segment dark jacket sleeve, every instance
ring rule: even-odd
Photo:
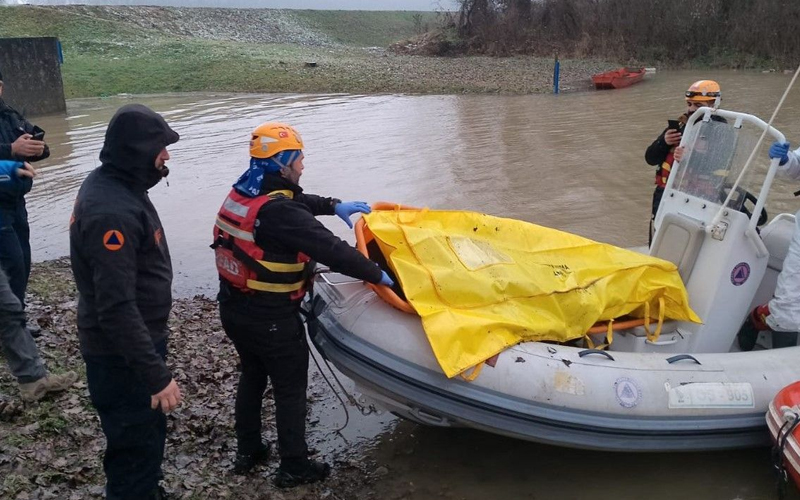
[[[143,228],[134,218],[115,215],[99,215],[85,218],[80,221],[80,237],[83,255],[87,257],[91,269],[95,300],[100,328],[116,348],[117,353],[124,357],[129,366],[139,375],[152,394],[158,393],[168,385],[172,377],[163,360],[157,352],[137,306],[136,294],[137,280],[137,251],[144,237]],[[118,242],[108,240],[109,231],[116,231],[123,236]]]
[[[259,227],[256,235],[257,243],[262,246],[262,241],[270,241],[279,242],[284,252],[302,252],[314,260],[329,267],[334,271],[375,284],[379,283],[382,273],[377,264],[365,257],[346,242],[337,237],[315,218],[308,208],[297,203],[288,201],[269,203],[263,207],[259,215]]]
[[[665,142],[664,136],[667,130],[666,128],[659,136],[647,149],[645,153],[645,159],[647,164],[655,166],[661,165],[664,161],[671,148],[672,147]]]
[[[49,145],[45,144],[44,150],[42,155],[34,157],[20,158],[12,155],[12,143],[20,136],[24,133],[32,134],[40,129],[26,120],[21,123],[21,129],[10,130],[7,122],[3,122],[2,126],[7,128],[2,131],[2,142],[0,142],[0,160],[9,160],[35,162],[48,158],[50,155]],[[13,139],[10,138],[13,134]]]
[[[334,208],[336,204],[341,202],[341,200],[334,198],[323,197],[311,194],[300,193],[299,195],[296,195],[294,199],[308,207],[311,212],[314,216],[323,215],[334,215]]]

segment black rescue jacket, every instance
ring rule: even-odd
[[[26,133],[31,134],[42,130],[24,119],[22,115],[8,105],[0,98],[0,160],[9,160],[35,162],[49,157],[50,153],[49,149],[46,145],[42,155],[38,157],[30,157],[24,158],[12,156],[11,145],[22,135]],[[30,191],[33,181],[25,176],[19,183],[14,183],[13,187],[0,190],[0,209],[12,210],[24,205],[24,195]]]
[[[121,107],[109,123],[100,157],[101,165],[88,176],[78,193],[70,226],[70,252],[73,272],[79,293],[78,329],[82,353],[86,355],[119,356],[135,371],[154,395],[168,386],[172,376],[153,345],[168,337],[167,321],[171,308],[172,267],[166,239],[159,217],[146,192],[159,182],[163,175],[155,167],[155,159],[164,148],[178,141],[179,137],[161,116],[144,106],[135,104]]]
[[[255,243],[264,250],[266,255],[277,260],[290,261],[300,252],[337,272],[372,283],[380,282],[382,274],[377,264],[365,257],[349,244],[336,236],[315,218],[319,215],[333,215],[335,204],[341,200],[303,193],[302,188],[275,173],[265,174],[261,189],[262,195],[279,190],[290,190],[293,197],[277,198],[265,204],[259,211],[255,231]],[[259,292],[248,294],[240,292],[222,280],[220,298],[221,302],[229,298],[240,301],[247,301],[250,308],[248,313],[269,320],[296,314],[300,302],[291,300],[287,294]]]

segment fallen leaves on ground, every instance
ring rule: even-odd
[[[184,403],[168,417],[168,437],[164,465],[164,486],[173,497],[182,499],[217,498],[289,500],[374,498],[370,483],[386,474],[386,467],[380,468],[363,458],[352,459],[352,450],[338,456],[329,454],[321,457],[334,465],[334,475],[323,483],[284,491],[275,489],[270,482],[279,462],[276,456],[245,478],[230,473],[235,455],[235,439],[233,431],[233,407],[238,376],[238,356],[222,330],[215,301],[198,296],[175,301],[170,322],[171,334],[168,363],[184,395]],[[76,370],[82,378],[71,390],[34,404],[23,405],[18,398],[16,383],[3,363],[0,372],[0,497],[19,500],[101,498],[103,493],[102,455],[106,444],[97,415],[89,401],[83,362],[80,356],[76,328],[76,293],[67,258],[34,265],[30,288],[29,315],[47,332],[36,341],[49,368],[53,372]],[[268,392],[264,412],[264,437],[273,442],[276,437],[271,396]],[[320,381],[310,377],[309,394],[318,398]]]

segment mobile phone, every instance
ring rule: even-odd
[[[675,129],[673,130],[679,131],[681,127],[681,123],[677,120],[668,120],[668,129]]]
[[[40,141],[44,140],[44,138],[45,132],[40,130],[41,131],[35,131],[32,135],[31,140],[35,140]]]

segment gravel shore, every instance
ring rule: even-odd
[[[171,336],[168,364],[183,392],[185,402],[168,417],[168,438],[164,466],[166,490],[175,498],[187,499],[223,498],[293,500],[375,498],[376,481],[385,475],[386,466],[369,461],[357,446],[336,450],[324,449],[319,441],[331,441],[330,429],[322,429],[314,410],[309,417],[309,445],[319,449],[317,457],[333,465],[333,475],[323,483],[282,491],[272,486],[272,477],[278,465],[278,458],[274,457],[245,477],[230,473],[235,453],[235,440],[233,428],[233,405],[238,377],[238,357],[220,326],[216,301],[199,296],[175,301],[170,322]],[[50,371],[76,370],[81,379],[71,390],[32,404],[22,404],[18,397],[16,384],[4,363],[0,363],[0,498],[20,500],[101,498],[103,493],[102,453],[105,443],[97,415],[89,401],[83,362],[79,353],[76,328],[76,292],[68,258],[34,264],[29,291],[29,316],[46,331],[37,343]],[[309,406],[313,408],[327,405],[332,396],[318,372],[312,369],[309,384]],[[264,438],[274,443],[277,437],[269,388],[264,413]]]

